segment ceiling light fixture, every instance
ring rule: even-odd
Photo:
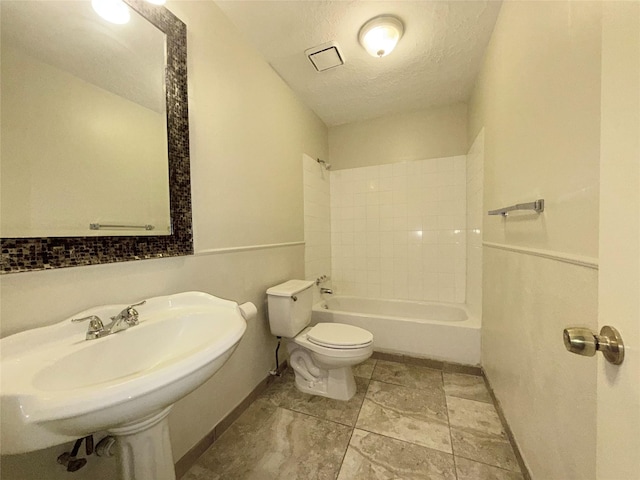
[[[124,24],[130,21],[130,14],[128,6],[121,0],[92,0],[92,7],[97,14],[105,20],[115,24]]]
[[[369,54],[375,57],[384,57],[393,51],[404,32],[404,27],[402,22],[399,18],[389,15],[381,15],[370,20],[364,24],[360,30],[358,38],[361,44]]]

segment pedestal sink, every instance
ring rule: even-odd
[[[243,311],[236,303],[199,292],[188,292],[149,299],[139,308],[139,324],[122,331],[96,339],[86,340],[87,323],[72,323],[70,319],[94,315],[107,320],[126,306],[115,305],[92,308],[54,325],[22,332],[0,340],[0,416],[0,454],[25,453],[71,441],[99,431],[106,431],[116,436],[118,462],[122,480],[175,480],[169,436],[168,415],[173,403],[198,387],[214,374],[232,354],[246,329]]]

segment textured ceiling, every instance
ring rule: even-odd
[[[238,1],[216,0],[217,4],[304,102],[318,114],[327,125],[332,126],[402,112],[466,101],[470,94],[501,5],[500,1],[426,1]],[[405,25],[405,32],[394,52],[383,58],[372,58],[359,44],[357,38],[360,27],[369,19],[380,14],[392,14],[400,17]],[[303,52],[307,49],[331,41],[338,43],[346,65],[318,73]]]

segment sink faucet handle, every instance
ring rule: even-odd
[[[136,324],[138,320],[138,313],[136,309],[134,307],[140,306],[145,304],[147,300],[143,300],[143,301],[131,305],[127,307],[127,313],[131,319],[131,316]]]
[[[80,322],[84,321],[89,320],[89,326],[86,335],[86,339],[91,339],[100,337],[100,334],[104,331],[104,327],[103,323],[99,317],[95,315],[91,315],[83,318],[72,319],[72,322]]]
[[[70,320],[73,322],[80,322],[89,320],[91,324],[100,322],[98,323],[102,324],[102,323],[101,319],[97,316],[95,315],[91,315],[86,317],[81,318],[77,318]]]
[[[130,325],[138,325],[138,319],[139,313],[134,307],[140,306],[145,304],[147,300],[143,300],[143,301],[130,305],[123,310],[119,315]]]

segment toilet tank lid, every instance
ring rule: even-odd
[[[282,296],[290,296],[295,295],[311,287],[314,283],[314,281],[300,280],[290,280],[283,283],[272,287],[267,290],[267,295]]]

